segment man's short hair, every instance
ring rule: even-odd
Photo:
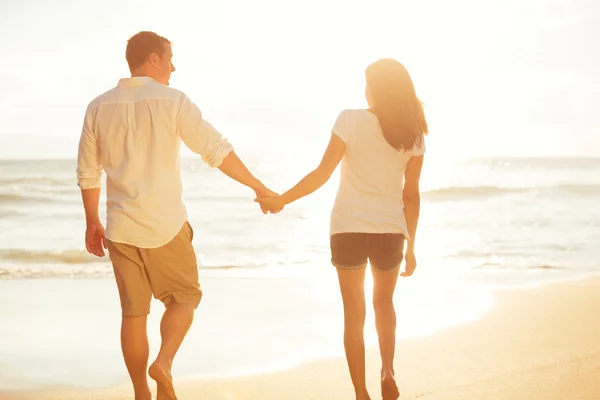
[[[150,54],[155,53],[162,57],[165,51],[165,44],[172,44],[169,40],[153,32],[147,31],[142,31],[133,36],[128,40],[126,50],[126,59],[128,63],[130,71],[132,72],[144,64]]]

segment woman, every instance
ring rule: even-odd
[[[415,243],[420,204],[419,183],[425,149],[424,136],[429,132],[422,105],[416,95],[412,80],[403,64],[391,59],[382,59],[369,66],[366,71],[366,97],[370,108],[366,110],[344,110],[339,116],[332,130],[331,140],[319,166],[291,189],[279,197],[257,199],[263,208],[275,212],[292,202],[313,192],[326,183],[338,165],[342,161],[340,185],[331,217],[330,234],[331,260],[337,270],[344,308],[344,341],[346,356],[357,400],[370,400],[366,387],[364,331],[365,311],[364,281],[367,261],[371,263],[373,279],[373,302],[382,363],[381,376],[382,396],[384,400],[395,400],[400,396],[394,378],[394,366],[396,317],[393,302],[394,292],[406,241],[405,270],[401,276],[411,276],[416,268]]]

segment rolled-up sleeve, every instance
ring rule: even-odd
[[[217,168],[221,165],[225,157],[233,150],[233,146],[209,123],[203,119],[201,111],[188,97],[184,95],[180,107],[177,118],[177,127],[178,133],[182,140],[189,149],[195,153],[199,154],[202,158],[210,167]]]
[[[103,170],[101,159],[101,153],[96,133],[93,128],[94,124],[93,119],[94,119],[92,107],[88,106],[85,116],[78,148],[77,167],[76,171],[78,186],[82,189],[92,189],[101,187],[101,181]]]

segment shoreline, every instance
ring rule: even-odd
[[[465,390],[482,390],[504,380],[521,374],[542,375],[541,370],[569,370],[569,366],[577,365],[577,370],[600,374],[600,341],[589,342],[600,329],[600,316],[589,315],[600,303],[600,275],[555,283],[548,283],[534,288],[500,289],[493,290],[494,302],[492,309],[475,320],[462,323],[422,337],[398,340],[397,359],[397,378],[404,398],[418,395],[426,399],[437,399],[436,393],[453,393],[452,397],[439,398],[473,399],[462,394]],[[345,361],[342,357],[328,357],[311,360],[286,369],[266,372],[260,371],[239,376],[192,378],[174,378],[182,400],[203,397],[219,399],[249,399],[314,398],[299,396],[299,387],[305,388],[316,397],[320,391],[306,388],[307,383],[317,380],[324,396],[318,398],[347,399],[353,395]],[[101,389],[90,389],[74,387],[60,387],[29,391],[0,392],[0,400],[23,399],[125,399],[130,391],[128,381],[118,385]],[[378,353],[376,347],[368,346],[367,351],[369,385],[372,395],[376,394],[377,381],[375,375],[378,371]],[[468,347],[480,345],[472,360],[478,368],[470,367],[462,354],[475,350]],[[436,370],[431,382],[423,382],[422,376],[414,380],[409,376],[416,373],[414,365],[422,374],[431,375],[432,369]],[[517,379],[516,386],[542,389],[531,379]],[[512,361],[502,360],[522,346],[526,341],[533,354],[520,350]],[[487,352],[495,360],[494,365],[479,365]],[[542,330],[527,328],[528,321],[535,328],[535,323],[555,329]],[[502,397],[501,393],[494,397],[487,391],[484,398],[509,399],[524,397]],[[454,343],[443,347],[445,353],[439,354],[431,348],[440,347],[440,343]],[[572,330],[588,340],[577,340],[577,335],[560,334],[567,330]],[[596,394],[594,387],[585,383],[581,389]],[[577,316],[587,318],[588,325],[567,322],[578,322]],[[526,397],[534,399],[555,398],[546,392],[545,397]],[[438,356],[447,361],[448,365],[434,361]],[[561,397],[562,398],[592,399],[592,397]],[[490,336],[495,346],[482,346],[490,342]],[[462,336],[471,338],[467,341],[456,339]],[[456,371],[454,363],[464,366]],[[472,376],[471,380],[464,374],[465,370]],[[290,387],[289,393],[279,386]],[[484,335],[469,331],[484,331]],[[560,346],[543,347],[553,343]],[[549,376],[538,376],[541,381]],[[324,379],[329,376],[331,385]],[[531,313],[532,308],[540,313]],[[577,341],[568,346],[570,340]],[[248,392],[248,396],[237,397]],[[431,363],[422,363],[429,359]]]
[[[175,363],[173,374],[184,380],[232,378],[288,370],[313,361],[344,356],[343,345],[338,338],[342,335],[343,313],[335,274],[331,271],[317,279],[313,277],[218,277],[202,280],[206,295],[204,305],[199,311]],[[77,388],[80,382],[86,382],[78,389],[95,390],[128,382],[118,342],[120,315],[114,311],[119,307],[114,279],[50,279],[0,281],[0,312],[11,324],[0,333],[0,392],[49,390],[49,386]],[[396,297],[397,308],[411,328],[397,333],[400,340],[432,334],[438,330],[480,317],[490,306],[489,291],[481,288],[467,288],[459,284],[425,279],[417,281],[403,280]],[[162,305],[154,300],[148,321],[151,356],[155,353],[160,342],[158,331]],[[367,315],[365,338],[368,346],[377,344],[372,310]],[[37,294],[27,298],[19,309],[9,308],[2,310],[1,304],[7,304],[25,291]],[[406,307],[409,298],[424,305],[418,313]],[[94,360],[95,366],[87,361]]]

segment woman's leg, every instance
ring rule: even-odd
[[[380,352],[382,361],[381,380],[394,377],[394,360],[396,337],[396,315],[393,301],[393,297],[399,272],[399,266],[388,270],[379,270],[372,267],[373,281],[374,285],[373,294],[373,302],[375,313],[375,319],[379,342]]]
[[[366,267],[355,269],[349,269],[337,268],[341,293],[343,301],[344,313],[344,346],[349,369],[356,395],[356,400],[369,400],[370,398],[366,389],[364,329],[366,308],[365,306],[364,283]]]
[[[396,337],[396,315],[393,300],[396,285],[403,256],[404,236],[399,234],[382,234],[380,235],[370,235],[368,239],[369,257],[371,261],[373,278],[373,302],[382,363],[381,376],[381,387],[383,400],[396,400],[400,395],[394,377],[394,361]]]

